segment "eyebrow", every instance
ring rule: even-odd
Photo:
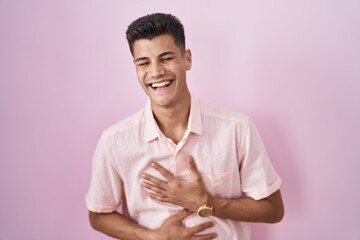
[[[176,53],[171,51],[167,51],[162,53],[159,55],[159,57],[163,57],[167,55],[175,55]],[[150,58],[146,57],[141,57],[136,59],[135,58],[134,63],[137,62],[144,60],[148,60]]]
[[[162,57],[168,55],[174,55],[177,53],[170,51],[166,51],[168,52],[164,52],[159,55],[159,57]]]
[[[135,58],[134,63],[140,61],[150,59],[147,57],[141,57],[136,59]]]

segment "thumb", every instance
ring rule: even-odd
[[[186,209],[183,209],[181,210],[172,216],[176,222],[180,222],[181,221],[192,214],[192,212],[191,211]]]
[[[186,156],[186,159],[187,167],[190,171],[192,174],[192,175],[197,177],[201,175],[200,174],[198,170],[194,160],[192,156],[188,155],[190,156]]]

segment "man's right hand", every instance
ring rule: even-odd
[[[188,210],[181,210],[181,211],[167,218],[164,222],[159,228],[139,233],[139,237],[142,239],[161,240],[206,240],[213,239],[217,237],[216,233],[201,234],[201,232],[205,230],[214,226],[214,223],[210,221],[197,225],[193,227],[187,228],[182,225],[182,221],[193,213]]]

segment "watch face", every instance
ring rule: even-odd
[[[204,207],[204,208],[200,210],[198,214],[199,214],[199,216],[203,217],[207,217],[212,215],[212,208],[206,207]]]

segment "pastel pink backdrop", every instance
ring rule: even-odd
[[[238,1],[133,1],[73,0],[57,1],[35,0],[0,0],[0,146],[1,150],[0,169],[0,240],[30,239],[39,240],[46,239],[57,240],[110,239],[90,229],[84,199],[89,184],[91,159],[96,142],[102,130],[124,117],[142,108],[147,98],[138,85],[124,33],[128,24],[137,17],[154,12],[166,12],[176,14],[186,26],[187,44],[193,54],[193,69],[189,72],[188,81],[193,93],[204,100],[248,113],[259,128],[273,162],[283,179],[282,191],[286,209],[286,217],[277,225],[253,224],[253,240],[320,240],[360,240],[360,174],[360,151],[358,136],[360,132],[360,2],[356,0]]]

